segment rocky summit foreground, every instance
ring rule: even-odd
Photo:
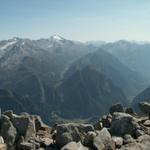
[[[141,116],[136,114],[131,108],[125,108],[120,104],[114,104],[110,109],[110,114],[104,116],[94,125],[90,124],[72,123],[61,124],[57,124],[52,127],[50,127],[44,124],[39,116],[31,115],[24,113],[17,115],[12,112],[14,111],[7,111],[3,112],[0,118],[0,150],[150,150],[150,121],[149,116],[150,104],[144,102],[139,104],[142,112],[146,114]]]

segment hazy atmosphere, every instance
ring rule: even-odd
[[[16,0],[1,0],[0,11],[1,24],[0,33],[0,39],[6,39],[10,38],[14,36],[25,37],[29,37],[33,39],[44,37],[48,37],[54,34],[59,34],[64,37],[74,40],[85,41],[90,40],[94,40],[113,41],[121,39],[144,41],[149,41],[149,37],[150,31],[149,32],[150,20],[150,1],[148,0],[90,0],[35,0],[28,0],[24,1]]]

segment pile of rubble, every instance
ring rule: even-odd
[[[137,115],[131,108],[125,108],[120,104],[114,104],[110,109],[110,113],[107,115],[102,117],[95,125],[89,124],[72,123],[60,124],[50,127],[44,124],[39,116],[30,115],[26,113],[23,113],[19,115],[14,114],[12,111],[7,111],[3,113],[0,118],[0,150],[53,150],[150,150],[150,120],[149,116],[150,112],[150,104],[145,102],[139,104],[142,112],[146,114],[142,116]]]

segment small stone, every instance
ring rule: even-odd
[[[137,138],[145,134],[144,131],[143,131],[139,129],[137,129],[135,134],[136,138]]]
[[[123,145],[123,138],[121,137],[117,137],[113,136],[112,139],[115,143],[116,147],[119,148]]]
[[[88,148],[82,145],[81,142],[75,143],[77,142],[71,142],[65,145],[65,146],[60,149],[63,150],[88,150]]]
[[[135,114],[135,113],[131,107],[129,107],[125,109],[125,113],[127,113],[131,115]]]
[[[0,144],[0,150],[7,150],[7,148],[6,144]]]
[[[150,103],[146,102],[141,102],[140,104],[139,102],[139,107],[141,111],[145,114],[150,115]]]
[[[85,145],[90,147],[93,143],[93,139],[96,137],[96,133],[92,131],[89,131],[85,137],[84,142]]]
[[[149,147],[150,149],[150,143],[140,144],[142,143],[129,143],[131,144],[127,144],[121,147],[119,150],[150,150]]]
[[[146,141],[150,143],[150,135],[143,135],[139,137],[138,136],[137,142],[142,143],[146,142]]]
[[[43,129],[46,125],[44,124],[40,116],[34,116],[35,118],[35,124],[36,132],[39,130]]]
[[[31,143],[25,142],[24,142],[20,144],[20,150],[36,150],[35,145]]]
[[[103,126],[103,127],[110,128],[112,120],[112,116],[110,115],[102,117],[102,121],[101,119]]]
[[[39,143],[34,140],[29,140],[29,143],[33,143],[31,144],[35,145],[36,149],[40,148],[40,143]]]
[[[8,110],[3,113],[3,114],[7,116],[11,119],[13,118],[13,111],[12,110]]]
[[[143,124],[145,126],[150,127],[150,120],[146,120]]]
[[[115,144],[112,139],[110,134],[106,128],[104,128],[100,131],[99,131],[98,135],[94,138],[93,143],[94,146],[96,150],[103,150],[101,149],[110,150],[115,150]]]
[[[2,136],[0,136],[0,144],[4,144],[4,140]]]
[[[131,135],[127,134],[124,136],[123,142],[124,144],[135,143],[136,141],[137,140],[133,139]]]

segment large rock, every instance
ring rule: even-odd
[[[113,114],[113,118],[110,130],[111,134],[114,135],[124,136],[126,134],[134,135],[136,131],[137,128],[140,128],[137,122],[136,123],[136,119],[130,115],[129,114],[116,112],[116,113]]]
[[[81,142],[75,143],[77,142],[71,142],[67,144],[60,149],[63,150],[88,150],[88,148],[82,145]]]
[[[31,137],[35,136],[36,132],[35,126],[35,122],[34,118],[27,113],[23,113],[20,115],[13,114],[13,111],[11,110],[7,110],[9,111],[5,111],[3,114],[9,118],[9,119],[12,123],[13,125],[16,129],[19,135],[19,136],[23,136],[26,141]],[[38,125],[39,126],[42,124]],[[39,120],[40,122],[40,119]]]
[[[0,150],[7,150],[6,145],[4,142],[4,140],[2,136],[0,136]]]
[[[134,142],[127,144],[120,149],[121,150],[150,150],[150,136],[148,135],[143,135],[141,136],[137,139],[137,142],[139,143]]]
[[[4,144],[4,140],[2,136],[0,136],[0,144]]]
[[[1,123],[2,123],[1,126],[1,133],[0,133],[2,137],[3,137],[5,142],[10,149],[13,149],[16,139],[17,133],[16,129],[13,125],[12,123],[7,116],[3,115],[2,114]]]
[[[40,116],[34,116],[35,124],[36,133],[38,130],[41,130],[46,126],[43,122]]]
[[[115,112],[124,112],[124,109],[122,104],[120,103],[115,103],[117,104],[113,104],[110,108],[109,112],[111,113],[109,114],[113,114]]]
[[[13,120],[12,121],[14,126],[17,130],[20,136],[23,136],[26,142],[30,137],[34,137],[36,133],[34,121],[32,120],[31,119],[29,116],[25,116],[21,115],[23,116],[16,116],[18,115],[14,116]]]
[[[150,150],[150,143],[148,143],[146,142],[145,144],[141,143],[131,143],[126,145],[122,147],[120,147],[122,148],[118,150]]]
[[[140,104],[139,102],[139,107],[141,111],[145,114],[146,114],[150,115],[150,103],[146,102],[141,102]]]
[[[34,142],[36,144],[35,145],[39,144],[44,147],[47,147],[53,144],[54,143],[53,139],[48,138],[44,138],[40,137],[38,138],[37,136],[37,138],[30,140],[28,140],[32,143]],[[34,141],[35,141],[37,142],[35,142]]]
[[[0,150],[7,150],[7,148],[5,144],[0,144]]]
[[[112,139],[110,134],[106,128],[103,128],[94,139],[93,142],[94,148],[97,150],[104,150],[102,149],[107,150],[115,150],[115,144]]]
[[[62,124],[57,126],[56,129],[57,133],[56,134],[56,143],[61,147],[67,144],[68,143],[73,141],[78,142],[80,141],[83,142],[85,138],[85,135],[90,131],[94,131],[94,127],[92,125],[88,124],[79,124],[73,123],[69,123],[67,124]]]

